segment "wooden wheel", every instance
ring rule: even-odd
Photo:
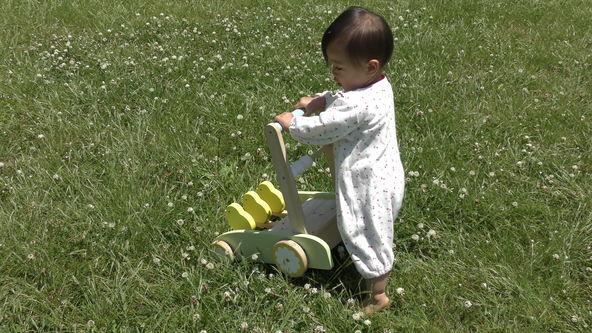
[[[217,240],[212,243],[214,247],[214,252],[222,257],[226,258],[232,261],[235,257],[234,258],[234,253],[231,247],[227,242],[221,240]]]
[[[290,277],[300,277],[305,273],[308,267],[308,262],[306,254],[300,245],[294,241],[290,240],[283,240],[274,244],[273,249],[273,255],[274,261],[279,270]]]

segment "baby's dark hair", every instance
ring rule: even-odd
[[[379,60],[381,68],[385,66],[391,58],[394,46],[392,31],[385,19],[378,15],[364,8],[352,6],[346,10],[336,18],[326,30],[322,38],[322,50],[325,61],[328,62],[327,49],[330,43],[338,39],[343,39],[347,51],[347,55],[353,63],[361,63],[368,60],[375,59]]]

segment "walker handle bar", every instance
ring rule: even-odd
[[[303,108],[299,108],[294,110],[290,113],[292,113],[294,117],[299,117],[304,115],[305,113],[305,109]],[[280,123],[281,130],[284,131],[285,131],[285,129]]]

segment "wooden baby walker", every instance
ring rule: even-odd
[[[233,230],[220,235],[212,242],[215,252],[232,260],[237,256],[248,257],[255,255],[265,263],[275,264],[280,271],[291,277],[302,276],[308,268],[330,270],[334,267],[330,250],[342,241],[336,223],[336,205],[335,194],[331,192],[298,191],[294,178],[312,165],[312,161],[323,152],[325,147],[311,155],[307,155],[301,158],[291,166],[288,160],[282,134],[282,126],[276,122],[265,125],[265,133],[276,172],[281,191],[277,190],[270,181],[265,181],[258,186],[256,190],[245,193],[242,198],[242,206],[237,203],[230,204],[225,210],[226,219]],[[293,112],[296,116],[303,115],[301,109]]]

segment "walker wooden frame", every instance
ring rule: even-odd
[[[257,223],[260,228],[241,228],[235,226],[233,230],[220,235],[212,243],[216,252],[232,260],[237,256],[249,258],[256,254],[258,259],[266,263],[275,264],[279,270],[289,276],[295,277],[302,276],[308,268],[329,270],[333,268],[331,249],[342,241],[336,223],[336,204],[334,192],[320,192],[298,191],[291,170],[283,139],[281,125],[277,123],[270,123],[265,126],[265,133],[285,205],[286,210],[280,213],[274,212],[277,222]]]

